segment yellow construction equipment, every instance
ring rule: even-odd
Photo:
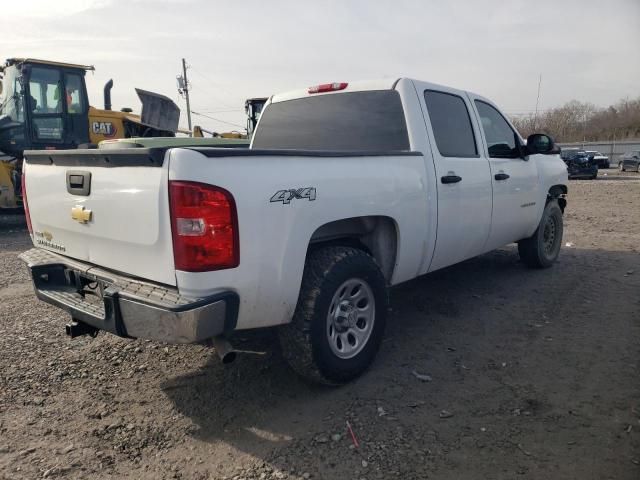
[[[139,115],[131,113],[131,109],[125,108],[119,111],[112,110],[110,92],[114,82],[110,79],[104,87],[104,109],[99,109],[89,105],[85,77],[86,72],[95,70],[93,66],[26,58],[10,58],[0,68],[0,161],[0,209],[6,205],[15,206],[20,203],[18,193],[23,151],[38,149],[71,149],[96,145],[102,140],[137,137],[161,137],[174,136],[178,128],[180,110],[172,100],[162,95],[136,88],[143,109]],[[11,181],[7,186],[7,175]]]

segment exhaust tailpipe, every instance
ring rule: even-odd
[[[111,79],[105,84],[104,89],[104,109],[107,110],[111,110],[112,108],[111,97],[111,90],[113,86],[113,80]]]
[[[225,337],[221,336],[217,336],[210,339],[208,343],[211,346],[215,347],[216,352],[223,364],[227,364],[231,363],[236,359],[237,353],[229,342]]]

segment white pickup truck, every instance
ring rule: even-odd
[[[472,93],[405,78],[394,80],[325,84],[269,98],[249,149],[190,147],[27,152],[24,170],[27,218],[35,248],[21,254],[30,269],[38,298],[68,311],[73,319],[66,329],[71,336],[107,331],[123,337],[152,339],[173,343],[212,342],[225,361],[234,355],[227,338],[236,330],[278,326],[284,355],[298,373],[329,385],[346,382],[363,372],[373,360],[382,339],[388,307],[387,288],[516,241],[522,261],[532,267],[549,267],[558,255],[562,240],[567,171],[550,136],[532,135],[525,142],[492,102]]]

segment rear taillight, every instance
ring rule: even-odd
[[[26,183],[25,181],[26,177],[24,169],[21,175],[21,190],[23,205],[25,213],[26,221],[29,233],[32,234],[32,225],[27,200]]]
[[[335,82],[333,83],[323,84],[315,86],[308,87],[308,94],[322,93],[334,91],[344,90],[349,84],[345,82]]]
[[[169,193],[175,268],[182,271],[199,272],[232,268],[239,266],[239,246],[237,216],[234,198],[228,191],[219,187],[196,182],[169,181]]]

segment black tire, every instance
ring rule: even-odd
[[[389,302],[385,279],[374,259],[364,251],[348,247],[324,247],[313,252],[307,257],[297,306],[291,323],[279,327],[279,335],[284,357],[295,371],[302,376],[315,382],[331,385],[343,384],[359,376],[370,366],[380,346],[383,336]],[[361,349],[352,358],[341,358],[334,352],[329,335],[330,324],[334,315],[330,318],[330,309],[335,302],[346,283],[355,280],[365,282],[374,301],[371,326],[366,340],[356,347]],[[361,320],[354,304],[354,314],[349,319],[357,324]],[[335,332],[335,336],[340,336],[340,332]]]
[[[521,259],[529,268],[548,268],[554,263],[559,254],[562,242],[563,230],[563,216],[562,211],[556,200],[551,200],[546,205],[540,222],[538,227],[532,236],[518,242],[518,251]]]

